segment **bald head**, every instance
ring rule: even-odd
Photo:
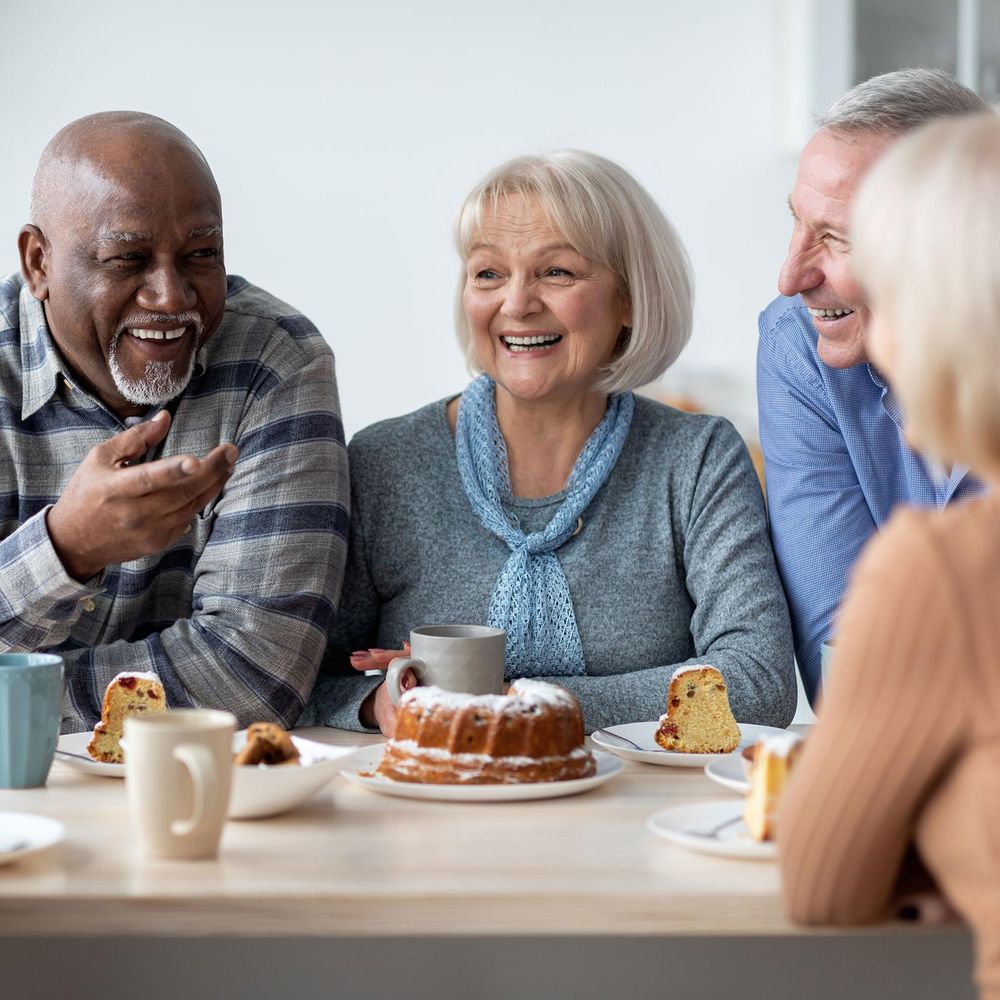
[[[88,186],[122,183],[134,190],[144,188],[155,196],[157,180],[164,170],[180,170],[205,184],[219,201],[218,189],[205,157],[193,142],[175,126],[153,115],[130,111],[101,112],[78,119],[59,130],[42,152],[32,185],[29,221],[44,231],[62,216],[66,206],[75,204]]]

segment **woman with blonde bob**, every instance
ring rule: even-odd
[[[853,263],[872,306],[868,354],[892,383],[909,441],[927,457],[945,468],[964,465],[992,487],[990,495],[938,511],[900,511],[865,553],[855,573],[841,616],[836,656],[815,732],[810,736],[779,815],[779,841],[787,904],[792,918],[809,923],[854,924],[884,918],[919,858],[950,902],[968,919],[977,934],[980,995],[1000,999],[1000,618],[1000,261],[1000,119],[987,115],[935,123],[899,141],[872,170],[856,199],[851,228]],[[919,917],[921,910],[910,901],[901,915]]]
[[[795,690],[789,619],[771,553],[760,490],[745,447],[731,426],[720,418],[687,414],[636,396],[631,391],[658,378],[677,357],[690,335],[693,289],[687,257],[675,231],[649,194],[621,167],[592,153],[564,151],[512,160],[489,174],[466,198],[455,228],[462,265],[457,308],[458,339],[477,377],[460,394],[361,431],[351,442],[352,526],[348,564],[337,624],[306,721],[394,732],[394,710],[382,679],[362,672],[386,667],[414,626],[450,623],[490,624],[506,630],[506,676],[548,678],[576,693],[588,728],[657,718],[663,711],[669,676],[680,663],[708,662],[723,672],[737,719],[785,726],[794,712]]]

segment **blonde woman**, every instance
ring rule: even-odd
[[[500,626],[507,632],[507,677],[545,677],[578,695],[588,728],[657,718],[663,711],[669,676],[678,665],[694,661],[713,664],[725,674],[735,715],[744,721],[786,726],[795,710],[795,686],[788,612],[775,569],[759,487],[745,447],[730,424],[718,417],[687,414],[634,395],[632,390],[656,379],[677,357],[691,333],[692,289],[687,256],[674,230],[650,195],[622,167],[588,152],[566,151],[509,161],[490,173],[466,198],[456,227],[461,266],[457,310],[459,340],[478,377],[459,394],[360,432],[351,443],[352,529],[344,591],[321,677],[306,721],[393,732],[394,710],[380,677],[362,671],[385,667],[414,626],[460,622]]]
[[[780,852],[788,909],[794,920],[823,924],[860,924],[885,917],[914,868],[911,846],[950,902],[966,917],[978,936],[977,978],[983,998],[1000,999],[1000,615],[1000,298],[1000,119],[985,115],[933,124],[897,143],[874,168],[859,194],[851,223],[854,263],[872,306],[868,351],[896,393],[909,441],[937,467],[967,466],[994,491],[942,511],[901,511],[864,554],[843,607],[834,669],[812,734],[779,815]]]

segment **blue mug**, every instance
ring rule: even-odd
[[[53,759],[61,721],[61,705],[63,682],[63,659],[58,655],[28,653],[0,654],[0,788],[30,788],[44,785]]]

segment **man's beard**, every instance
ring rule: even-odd
[[[124,373],[118,361],[117,352],[120,336],[127,335],[127,328],[123,326],[115,335],[110,346],[108,364],[114,382],[121,396],[133,405],[148,407],[164,404],[180,395],[188,384],[192,375],[203,328],[199,317],[194,316],[197,321],[194,333],[194,344],[191,349],[183,372],[176,374],[174,361],[147,361],[143,376],[135,380]],[[129,326],[141,326],[141,322],[130,321]],[[191,317],[185,317],[187,323],[191,322]]]

